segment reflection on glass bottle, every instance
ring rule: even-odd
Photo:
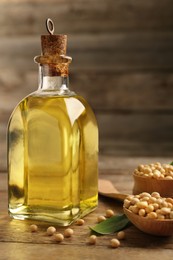
[[[42,35],[42,55],[35,58],[40,67],[40,84],[38,90],[28,96],[21,101],[14,110],[10,118],[8,129],[8,161],[9,183],[9,212],[12,217],[18,219],[24,219],[29,218],[52,222],[62,225],[69,225],[77,218],[84,216],[96,208],[98,197],[97,183],[98,185],[98,129],[96,120],[94,114],[86,101],[80,96],[69,90],[68,85],[68,68],[71,58],[66,55],[66,43],[67,37],[64,35],[50,35]]]

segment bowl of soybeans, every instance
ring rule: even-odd
[[[123,206],[124,212],[128,218],[137,228],[146,233],[159,236],[168,236],[173,235],[173,199],[171,198],[162,198],[158,192],[152,192],[151,194],[146,192],[143,192],[137,195],[128,195],[124,201],[124,205]]]
[[[157,163],[146,164],[142,164],[137,167],[134,171],[133,175],[134,181],[133,194],[135,195],[139,194],[143,192],[147,192],[151,194],[153,192],[157,192],[163,197],[169,197],[173,198],[173,165],[169,164],[162,164],[159,162],[155,162]]]

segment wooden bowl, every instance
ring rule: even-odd
[[[160,193],[160,196],[163,197],[169,197],[173,198],[173,180],[163,179],[158,179],[142,176],[140,176],[134,173],[133,175],[134,181],[133,194],[135,195],[139,194],[143,192],[147,192],[149,193],[156,192]]]
[[[124,211],[125,214],[132,223],[140,230],[146,233],[158,236],[169,236],[173,235],[173,220],[171,219],[160,220],[156,219],[152,219],[140,216],[136,214],[135,214],[129,210],[127,208],[123,207]]]

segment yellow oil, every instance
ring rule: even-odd
[[[86,215],[97,207],[98,193],[97,187],[98,177],[98,130],[95,117],[90,107],[82,97],[78,96],[40,95],[39,92],[35,92],[23,100],[15,109],[10,119],[8,131],[8,161],[9,183],[9,212],[12,217],[18,219],[22,219],[29,218],[52,222],[62,225],[69,225],[77,218]]]

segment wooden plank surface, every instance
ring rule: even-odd
[[[123,31],[111,33],[103,32],[100,34],[93,34],[89,33],[83,34],[68,34],[68,47],[67,51],[71,55],[77,52],[81,54],[86,51],[94,53],[104,51],[111,55],[114,51],[118,56],[118,52],[126,52],[126,54],[133,51],[133,53],[139,53],[143,51],[147,52],[148,51],[155,52],[162,51],[166,53],[173,50],[172,43],[173,37],[172,30],[168,31],[159,31],[154,32],[150,31],[136,31],[138,32]],[[10,55],[17,56],[23,54],[24,58],[40,54],[41,45],[41,41],[40,37],[42,33],[39,31],[37,35],[30,35],[29,33],[25,36],[18,35],[11,37],[5,35],[1,37],[0,45],[0,49],[1,55],[8,50],[7,55],[12,56]],[[44,34],[48,34],[44,25]]]
[[[164,250],[159,248],[153,248],[149,249],[144,247],[142,250],[139,248],[120,248],[115,250],[105,246],[99,246],[95,247],[89,246],[67,245],[61,246],[53,244],[49,244],[49,247],[45,244],[36,244],[38,245],[33,244],[13,243],[7,243],[5,249],[4,253],[4,245],[0,244],[0,249],[2,253],[3,250],[3,259],[13,260],[24,259],[40,259],[40,254],[42,259],[48,259],[52,257],[57,260],[60,256],[64,260],[69,260],[69,256],[73,260],[80,260],[82,259],[87,260],[89,259],[94,260],[96,259],[101,260],[105,258],[114,259],[116,258],[120,260],[132,259],[136,258],[139,260],[144,260],[148,258],[152,258],[154,260],[163,259],[168,260],[172,260],[172,249],[168,249]]]
[[[25,35],[28,33],[33,34],[44,33],[43,22],[47,17],[51,16],[51,18],[55,20],[59,33],[76,33],[81,32],[83,33],[88,32],[97,33],[105,31],[112,32],[120,30],[149,30],[172,29],[173,27],[172,14],[173,16],[172,1],[170,0],[159,1],[155,0],[146,1],[132,0],[120,0],[116,1],[112,0],[76,0],[72,1],[68,0],[49,0],[49,2],[37,0],[15,0],[3,1],[1,0],[0,7],[0,17],[1,35],[13,35],[20,34]],[[10,16],[10,20],[6,18]]]
[[[172,156],[173,146],[172,142],[168,141],[169,142],[162,142],[159,140],[155,141],[157,142],[150,141],[146,142],[126,140],[119,140],[118,141],[116,137],[114,138],[104,138],[100,143],[100,152],[101,154],[119,156],[124,156],[125,158],[129,156],[141,156],[141,157],[145,155],[150,156],[156,156],[154,157],[161,156],[163,157]]]
[[[73,57],[74,61],[71,66],[72,70],[77,70],[78,74],[82,70],[93,70],[116,71],[120,72],[124,71],[159,70],[172,70],[173,68],[172,62],[173,56],[172,40],[173,40],[172,32],[171,32],[140,33],[121,33],[111,34],[93,35],[89,34],[83,36],[82,34],[78,35],[69,36],[68,50],[68,54]],[[33,57],[40,54],[40,32],[38,36],[28,37],[10,37],[2,37],[0,43],[0,56],[1,54],[0,68],[9,67],[9,69],[17,66],[18,70],[25,71],[34,68]]]
[[[85,225],[80,227],[73,224],[74,234],[73,238],[65,239],[62,244],[55,243],[51,237],[46,236],[45,232],[49,224],[36,222],[39,227],[39,232],[34,234],[30,233],[29,226],[33,221],[29,221],[10,220],[7,216],[7,197],[6,174],[0,173],[0,194],[1,198],[0,211],[0,241],[1,259],[32,259],[39,259],[41,254],[43,260],[48,258],[53,259],[59,258],[64,259],[82,259],[103,259],[108,256],[110,260],[116,257],[119,259],[134,259],[136,256],[138,260],[152,257],[152,259],[172,259],[173,255],[173,237],[157,237],[145,234],[138,230],[133,225],[126,230],[126,239],[121,243],[121,247],[117,249],[111,249],[109,245],[111,237],[112,239],[116,235],[109,235],[98,237],[98,243],[94,246],[88,246],[87,241],[89,234],[89,230],[88,226],[95,225],[97,216],[104,213],[106,209],[111,208],[118,213],[122,212],[122,205],[113,200],[100,197],[97,210],[85,217]],[[100,174],[100,178],[105,178],[111,180],[116,187],[123,192],[131,192],[133,186],[132,171],[136,168],[138,164],[145,163],[149,163],[159,161],[162,163],[170,161],[170,157],[164,158],[160,157],[154,158],[150,157],[142,158],[126,158],[110,156],[101,156],[99,164]],[[63,232],[64,228],[58,226],[58,232]]]
[[[129,111],[133,112],[137,111],[138,112],[143,111],[150,113],[150,111],[163,111],[168,112],[173,109],[173,104],[172,100],[173,92],[173,72],[141,72],[127,73],[129,72],[121,73],[110,72],[106,73],[97,71],[93,72],[85,71],[78,73],[74,71],[70,73],[70,88],[78,94],[84,97],[96,111],[104,111],[125,112]],[[37,68],[34,70],[26,70],[25,72],[21,73],[19,69],[14,68],[12,69],[2,69],[0,72],[1,85],[0,86],[0,115],[1,119],[5,117],[7,118],[18,102],[32,92],[37,90],[38,86],[38,73]]]

